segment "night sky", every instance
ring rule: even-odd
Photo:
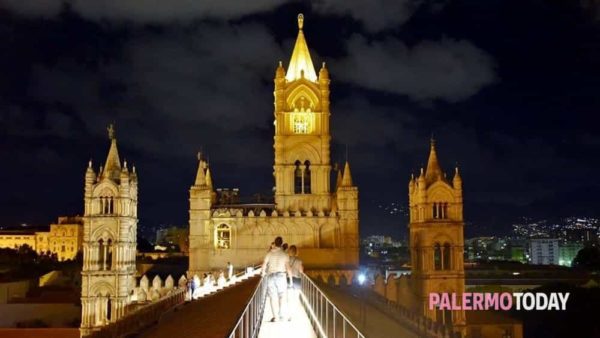
[[[408,178],[427,162],[430,136],[435,135],[440,162],[450,176],[458,163],[463,177],[467,234],[504,234],[517,216],[550,217],[600,215],[598,192],[600,185],[600,134],[596,123],[600,107],[600,0],[460,0],[452,1],[392,0],[370,1],[327,0],[310,3],[263,0],[238,2],[173,0],[167,1],[106,0],[41,1],[0,0],[0,225],[31,224],[46,225],[59,215],[82,213],[83,179],[88,160],[93,159],[96,168],[104,162],[109,147],[106,125],[115,122],[121,158],[137,166],[140,184],[140,228],[165,224],[188,225],[188,191],[197,169],[196,152],[202,148],[209,157],[216,187],[239,188],[244,196],[270,191],[273,185],[273,77],[278,60],[287,65],[297,33],[297,13],[305,13],[305,33],[315,66],[326,60],[332,79],[332,162],[344,162],[346,145],[354,179],[360,190],[361,235],[383,233],[398,237],[406,233],[406,217],[382,210],[393,202],[406,206]]]

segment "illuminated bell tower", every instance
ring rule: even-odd
[[[416,302],[415,306],[421,313],[435,321],[453,326],[455,331],[464,334],[465,326],[465,311],[451,311],[429,310],[428,299],[430,293],[456,293],[460,297],[464,291],[464,270],[463,259],[464,241],[463,230],[464,226],[463,211],[462,181],[457,167],[451,183],[442,171],[438,161],[435,146],[435,142],[432,138],[428,163],[425,172],[421,168],[421,174],[416,180],[413,176],[409,183],[409,197],[410,219],[409,227],[413,290],[416,297]]]
[[[100,167],[97,176],[90,161],[85,177],[84,207],[82,288],[81,301],[82,305],[81,336],[86,336],[99,328],[117,320],[125,314],[131,298],[132,291],[135,286],[137,230],[137,203],[138,181],[135,166],[130,173],[126,162],[121,166],[114,129],[111,125],[108,129],[111,144],[104,168]]]
[[[298,18],[299,32],[286,73],[280,61],[275,77],[274,103],[275,133],[274,139],[275,161],[274,167],[275,185],[275,200],[278,210],[301,211],[327,211],[331,209],[330,179],[331,168],[330,164],[329,95],[329,74],[324,62],[317,77],[303,31],[304,17],[299,13]]]

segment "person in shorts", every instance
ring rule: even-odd
[[[262,265],[261,274],[266,277],[267,287],[267,293],[269,297],[273,316],[272,317],[271,322],[284,319],[284,302],[287,289],[287,277],[291,275],[291,270],[289,262],[289,256],[282,249],[283,241],[281,237],[276,237],[273,243],[273,248],[266,255]],[[275,311],[276,307],[278,310],[278,315],[276,315]]]

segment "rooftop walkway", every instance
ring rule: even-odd
[[[316,338],[317,336],[312,327],[311,322],[305,310],[302,305],[298,293],[295,298],[290,294],[288,307],[291,320],[289,321],[284,321],[270,322],[272,314],[270,303],[267,299],[265,308],[258,336],[260,338]]]
[[[175,310],[164,315],[156,326],[151,327],[141,334],[140,337],[151,338],[197,337],[208,338],[222,338],[228,336],[255,290],[260,279],[258,275],[238,284],[194,301],[185,303]]]

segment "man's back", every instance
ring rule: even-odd
[[[289,262],[289,256],[280,248],[275,248],[268,252],[265,258],[266,270],[266,274],[281,272],[287,272],[287,266]]]

